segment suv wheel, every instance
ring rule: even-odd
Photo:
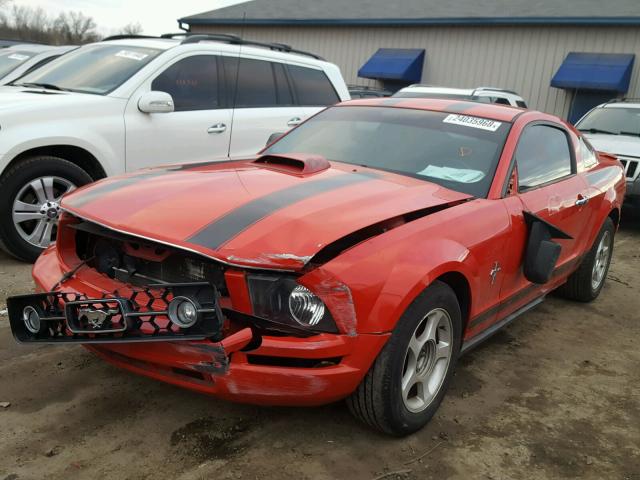
[[[84,170],[67,160],[50,156],[36,156],[17,163],[0,178],[0,224],[7,227],[0,229],[0,246],[10,254],[22,260],[33,262],[46,247],[55,240],[58,219],[60,212],[60,200],[62,196],[77,187],[92,182],[91,178]]]

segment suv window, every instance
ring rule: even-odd
[[[187,111],[215,109],[220,107],[218,85],[219,87],[218,76],[217,57],[212,55],[195,55],[181,60],[172,65],[152,81],[151,89],[168,93],[172,96],[176,111]]]
[[[326,106],[338,103],[340,99],[327,76],[323,71],[299,66],[289,65],[288,68],[296,90],[298,103],[303,106]]]
[[[238,65],[238,57],[223,57],[225,72],[230,91],[228,101],[230,106],[238,108],[249,108],[272,107],[278,106],[278,89],[276,89],[276,76],[273,62],[245,58],[241,58]],[[236,96],[234,93],[236,85],[238,90]]]
[[[521,137],[516,150],[516,158],[520,191],[541,185],[559,179],[568,175],[572,172],[572,160],[567,135],[563,130],[547,125],[533,125],[526,128]]]

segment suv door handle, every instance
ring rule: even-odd
[[[577,200],[575,201],[575,205],[578,206],[583,206],[587,204],[589,200],[588,197],[582,196],[584,195],[579,195]]]
[[[301,122],[302,124],[302,119],[299,117],[293,117],[287,122],[287,126],[292,127],[299,125]]]
[[[226,125],[223,123],[219,123],[213,125],[207,129],[207,133],[212,134],[217,134],[222,133],[226,131]]]

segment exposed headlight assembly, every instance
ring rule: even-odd
[[[336,333],[338,332],[336,325],[329,311],[322,300],[307,288],[297,283],[294,278],[270,275],[248,275],[247,278],[252,305],[255,315],[275,322],[301,327],[314,331]]]

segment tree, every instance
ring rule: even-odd
[[[143,29],[141,24],[138,22],[133,23],[133,22],[128,24],[121,28],[119,33],[125,35],[137,35],[141,34]]]
[[[80,44],[96,40],[99,38],[95,30],[97,26],[93,18],[85,15],[81,12],[71,11],[69,12],[61,12],[54,22],[54,28],[60,36],[63,43],[76,44]]]

